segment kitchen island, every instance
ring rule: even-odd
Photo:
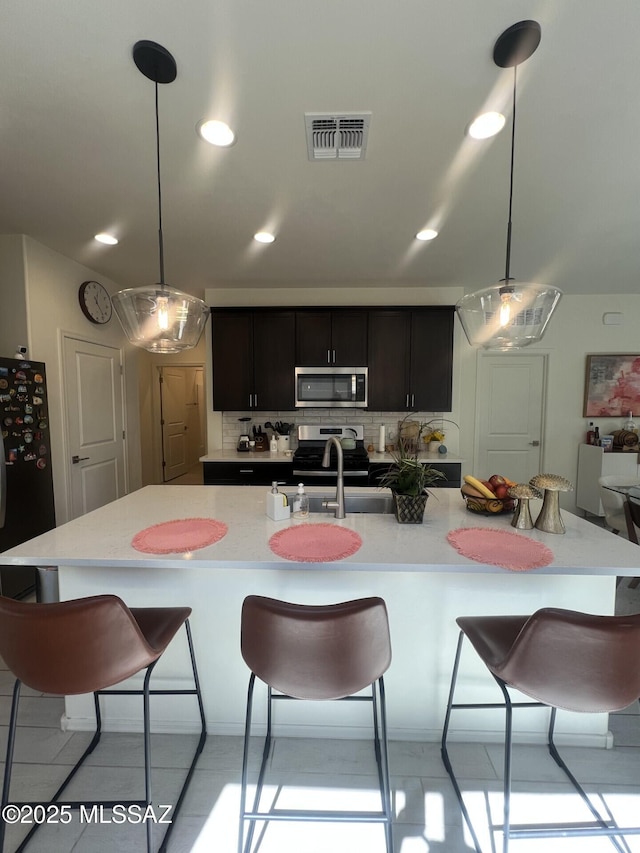
[[[0,564],[57,566],[61,599],[104,593],[118,594],[131,606],[190,605],[193,609],[192,624],[210,733],[237,734],[242,733],[248,672],[239,651],[240,607],[246,594],[260,594],[303,603],[326,603],[373,595],[384,597],[389,613],[394,658],[386,679],[390,737],[399,739],[436,740],[440,733],[457,635],[456,616],[467,614],[530,613],[542,606],[556,606],[604,614],[613,613],[617,575],[640,575],[640,548],[564,511],[565,535],[552,535],[533,530],[516,533],[544,543],[554,554],[548,567],[517,573],[462,557],[447,541],[447,532],[460,527],[498,528],[510,531],[510,515],[480,516],[467,511],[458,491],[442,489],[429,499],[423,525],[398,525],[393,515],[351,514],[339,521],[330,514],[312,514],[308,520],[271,521],[265,514],[265,487],[149,486],[1,554]],[[330,563],[295,562],[277,557],[269,548],[269,537],[290,525],[325,522],[357,532],[363,544],[351,557]],[[359,737],[367,731],[366,711],[357,703],[285,703],[276,720],[280,733],[338,737]],[[130,543],[138,531],[163,521],[201,517],[217,519],[229,526],[226,535],[215,544],[186,554],[146,554],[135,550]],[[558,739],[575,744],[602,746],[610,744],[606,715],[558,715]],[[196,715],[187,698],[152,703],[155,731],[184,732],[196,729]],[[496,687],[471,652],[463,660],[460,677],[470,701],[496,701]],[[138,710],[127,697],[112,697],[105,706],[105,728],[116,730],[139,730]],[[158,666],[155,677],[174,687],[187,672],[186,649],[178,637]],[[64,726],[79,730],[93,728],[91,697],[67,697]],[[500,730],[500,716],[485,712],[471,715],[461,739],[491,740]],[[534,710],[518,716],[520,739],[542,739],[546,723],[546,713]]]

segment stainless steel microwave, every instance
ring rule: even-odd
[[[368,406],[368,367],[342,367],[332,366],[330,367],[295,367],[295,407],[316,407],[320,408],[337,407],[348,407],[363,408]]]

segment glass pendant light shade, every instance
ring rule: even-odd
[[[204,329],[210,310],[204,301],[170,287],[159,285],[154,286],[126,289],[115,294],[112,298],[113,306],[127,337],[131,343],[154,353],[176,353],[196,346]]]
[[[524,20],[513,25],[503,32],[495,43],[493,56],[495,64],[502,68],[512,67],[514,72],[508,219],[507,238],[504,279],[492,286],[463,296],[456,304],[455,308],[469,342],[472,346],[488,349],[507,350],[525,347],[541,339],[552,314],[562,294],[557,288],[541,284],[528,283],[516,284],[510,272],[516,105],[516,71],[518,65],[529,58],[537,49],[541,36],[541,27],[536,21]]]
[[[133,58],[138,70],[155,84],[156,153],[157,171],[159,260],[160,282],[152,286],[126,289],[115,294],[112,298],[112,304],[127,337],[131,343],[152,353],[169,354],[192,348],[197,345],[209,315],[209,309],[204,301],[164,284],[164,255],[162,221],[159,124],[158,105],[158,84],[167,84],[176,80],[177,70],[175,60],[168,50],[155,42],[144,40],[136,43],[133,49]]]
[[[550,286],[532,283],[519,285],[512,281],[508,287],[502,282],[462,297],[455,307],[469,343],[473,346],[488,349],[506,350],[525,347],[540,339],[562,294],[560,290]]]

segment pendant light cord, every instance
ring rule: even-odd
[[[507,240],[506,251],[505,277],[504,281],[505,287],[508,287],[511,280],[510,273],[511,243],[512,221],[512,209],[513,191],[514,169],[515,137],[516,111],[516,87],[517,65],[514,65],[513,88],[512,127],[511,132],[511,150],[510,173],[509,199],[508,212]]]
[[[162,198],[161,185],[160,162],[160,149],[159,116],[158,84],[155,80],[155,107],[156,129],[157,176],[158,198],[158,225],[159,255],[160,283],[164,288],[165,283],[164,276],[164,254],[163,241],[162,218]]]

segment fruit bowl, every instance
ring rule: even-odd
[[[492,515],[514,511],[517,501],[511,498],[508,498],[503,500],[472,496],[462,493],[462,496],[465,501],[467,510],[476,513],[488,515]]]

